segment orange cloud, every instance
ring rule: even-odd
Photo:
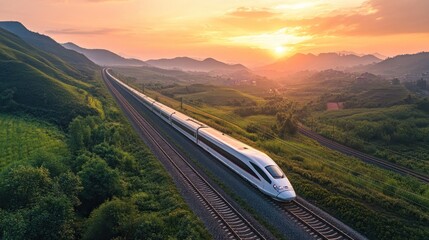
[[[279,15],[277,14],[279,13],[274,12],[267,8],[258,8],[244,7],[240,7],[228,12],[226,15],[228,16],[242,18],[271,18]]]
[[[384,35],[406,33],[429,33],[429,16],[428,12],[429,6],[429,1],[415,0],[372,0],[365,3],[359,8],[353,10],[353,11],[331,16],[320,17],[298,21],[284,22],[287,24],[302,25],[307,26],[308,31],[312,33],[335,35]]]

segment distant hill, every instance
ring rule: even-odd
[[[89,89],[92,87],[87,83],[69,76],[65,73],[74,69],[70,64],[55,56],[29,45],[17,36],[1,28],[0,29],[0,111],[7,112],[12,112],[16,111],[28,113],[57,123],[64,126],[73,118],[79,115],[91,113],[96,113],[97,102],[85,89]]]
[[[256,69],[256,72],[264,75],[269,75],[270,72],[274,73],[276,72],[281,74],[287,73],[291,73],[310,70],[311,71],[320,71],[328,69],[338,69],[340,70],[360,65],[365,65],[379,62],[382,60],[372,55],[359,56],[352,54],[326,53],[322,53],[318,55],[310,54],[302,54],[300,53],[288,58],[282,59],[272,64]]]
[[[27,43],[48,53],[50,53],[56,56],[62,60],[68,63],[72,66],[72,69],[65,69],[66,73],[76,78],[81,78],[82,74],[87,75],[83,77],[88,78],[93,77],[88,75],[92,74],[94,69],[98,68],[93,62],[83,55],[74,51],[65,48],[51,38],[47,36],[37,33],[31,31],[27,29],[24,25],[19,22],[9,21],[0,22],[0,27],[16,35]]]
[[[400,55],[392,58],[388,58],[385,60],[378,63],[360,67],[355,68],[352,70],[359,71],[364,72],[364,71],[386,76],[393,77],[398,77],[403,76],[407,74],[417,75],[429,72],[429,52],[421,52],[423,53]]]
[[[84,55],[92,61],[97,64],[101,66],[147,66],[148,64],[143,61],[136,59],[128,59],[118,55],[110,51],[103,49],[89,49],[83,48],[73,43],[70,42],[62,44],[62,46],[68,49],[73,50]]]
[[[185,71],[190,71],[211,72],[213,71],[218,72],[233,72],[237,71],[248,70],[246,67],[240,64],[227,64],[216,60],[212,58],[208,58],[201,61],[187,57],[178,57],[171,59],[164,59],[150,60],[146,61],[149,65],[160,68],[167,69],[179,69]]]

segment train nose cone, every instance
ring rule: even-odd
[[[291,201],[295,199],[296,197],[296,195],[294,191],[285,191],[280,193],[279,193],[276,198],[281,201]]]

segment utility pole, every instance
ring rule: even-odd
[[[181,104],[180,108],[183,109],[183,97],[181,97]]]

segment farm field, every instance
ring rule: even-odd
[[[45,154],[48,153],[56,155],[58,157],[63,158],[70,155],[68,148],[65,142],[66,137],[63,132],[59,131],[55,126],[27,117],[22,117],[3,114],[0,114],[0,170],[11,163],[24,162],[41,153]]]
[[[354,109],[346,109],[338,111],[331,111],[317,112],[310,117],[307,122],[313,129],[323,135],[342,143],[371,154],[394,162],[423,173],[429,174],[429,113],[419,109],[418,104],[408,104],[404,105],[398,105],[393,107],[368,109],[364,108]]]

